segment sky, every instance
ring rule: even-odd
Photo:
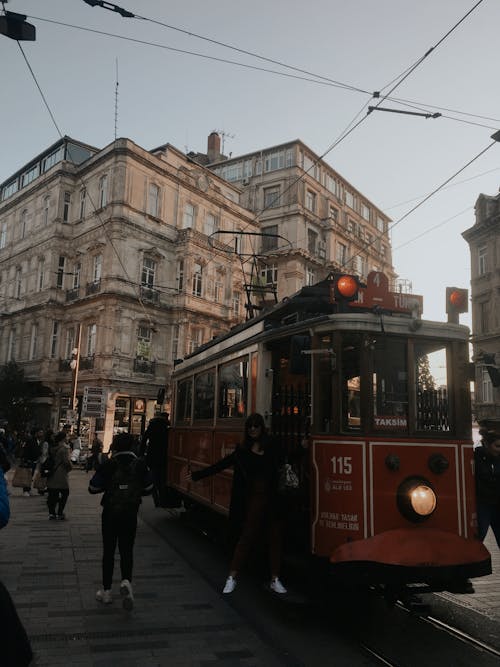
[[[350,0],[310,0],[306,3],[295,0],[124,0],[120,6],[143,18],[128,18],[80,0],[8,0],[4,9],[27,15],[37,31],[36,41],[22,43],[0,36],[1,132],[0,183],[64,134],[102,149],[115,138],[116,84],[118,74],[117,137],[128,137],[147,150],[167,142],[184,151],[206,151],[208,133],[214,130],[224,132],[224,152],[235,156],[294,139],[301,139],[371,201],[392,217],[393,264],[400,278],[411,281],[413,292],[424,296],[424,318],[445,321],[445,286],[470,287],[470,252],[460,233],[474,225],[474,205],[480,193],[497,195],[500,183],[500,142],[494,145],[410,215],[405,214],[493,143],[490,135],[500,128],[498,0]],[[377,111],[367,114],[367,106],[381,102],[371,97],[374,91],[390,92],[404,73],[409,73],[389,96],[412,104],[383,99],[381,107],[423,113],[441,112],[439,119]],[[336,146],[329,150],[353,123],[363,121]],[[461,320],[470,325],[470,313]]]

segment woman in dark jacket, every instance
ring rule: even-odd
[[[484,541],[490,525],[500,549],[500,435],[493,430],[482,429],[480,433],[482,437],[482,445],[474,450],[476,488],[478,527],[478,538]]]
[[[237,537],[231,561],[229,574],[222,593],[232,593],[236,585],[236,578],[252,547],[259,538],[263,524],[267,523],[269,530],[269,552],[271,571],[270,589],[276,593],[283,594],[287,592],[279,579],[283,526],[283,519],[280,515],[276,498],[280,460],[279,452],[266,431],[264,420],[260,414],[255,413],[248,417],[245,424],[244,441],[230,454],[211,466],[188,474],[188,478],[195,482],[233,466],[234,472],[229,513],[230,531]]]

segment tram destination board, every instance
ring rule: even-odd
[[[91,387],[85,386],[84,390],[82,406],[82,416],[91,417],[97,417],[104,418],[105,414],[107,397],[107,392],[105,388],[99,387]]]

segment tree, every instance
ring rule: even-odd
[[[11,428],[19,429],[25,427],[31,418],[31,404],[32,400],[37,393],[38,383],[29,382],[25,379],[24,370],[13,361],[12,361],[0,367],[0,415],[3,419],[7,420]]]
[[[418,385],[421,390],[435,390],[435,379],[432,374],[430,368],[428,355],[424,354],[418,359],[417,364],[417,381]]]

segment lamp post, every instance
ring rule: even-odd
[[[81,328],[81,322],[78,326],[77,342],[76,347],[71,350],[72,357],[70,363],[70,367],[72,371],[72,390],[71,394],[72,398],[72,411],[77,413],[77,435],[79,435],[80,416],[78,413],[78,404],[77,393],[78,377],[80,358]]]

